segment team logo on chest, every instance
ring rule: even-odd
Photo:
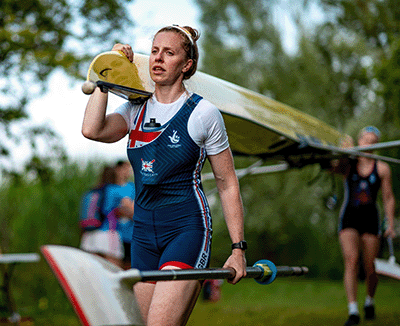
[[[177,131],[175,130],[173,130],[173,134],[172,136],[168,136],[171,142],[171,143],[175,144],[179,142],[180,138],[177,134]]]
[[[360,188],[363,192],[364,191],[368,188],[368,183],[365,181],[361,181],[360,184]]]
[[[142,171],[145,172],[150,173],[154,173],[153,170],[153,165],[155,161],[155,159],[154,159],[151,161],[145,161],[142,159],[141,158],[142,164]]]
[[[364,180],[362,180],[359,184],[358,192],[356,197],[358,202],[361,204],[366,204],[372,201],[371,195],[369,189],[368,182]]]
[[[180,143],[179,145],[180,137],[175,129],[173,132],[172,136],[168,136],[170,140],[171,144],[168,144],[168,147],[172,148],[176,148],[181,146]]]

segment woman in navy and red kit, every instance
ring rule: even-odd
[[[207,157],[216,179],[225,218],[232,242],[232,252],[224,266],[236,270],[236,277],[229,282],[236,284],[246,273],[243,209],[237,177],[235,173],[232,156],[222,116],[216,107],[199,95],[186,90],[183,80],[188,79],[196,72],[198,59],[197,41],[200,36],[195,29],[173,25],[161,29],[154,36],[149,63],[150,76],[155,83],[155,91],[151,98],[141,105],[128,102],[117,109],[115,113],[106,115],[107,93],[102,93],[98,87],[89,100],[85,113],[82,130],[85,137],[102,142],[116,142],[128,134],[128,156],[135,174],[135,191],[134,226],[132,244],[132,267],[142,270],[204,268],[209,266],[212,228],[210,210],[200,182],[200,172]],[[202,282],[195,280],[150,283],[140,282],[133,287],[146,325],[185,325],[198,297]],[[134,53],[129,45],[117,44],[112,49],[122,51],[132,62]],[[152,126],[150,119],[155,120]]]
[[[345,325],[357,325],[360,321],[357,299],[357,285],[359,254],[361,250],[365,270],[367,290],[367,295],[364,306],[365,319],[375,319],[374,297],[378,282],[378,278],[375,270],[374,261],[378,254],[381,234],[381,223],[378,208],[376,203],[379,191],[381,190],[386,220],[388,226],[383,236],[390,237],[395,237],[394,224],[395,200],[392,188],[391,169],[387,163],[367,157],[359,157],[355,159],[349,159],[336,162],[333,171],[344,175],[344,201],[340,212],[339,229],[339,238],[341,245],[345,264],[344,283],[348,303],[349,315]],[[361,130],[358,139],[358,146],[368,146],[377,143],[380,138],[380,132],[376,127],[368,126]],[[352,140],[350,139],[343,147],[353,147]]]

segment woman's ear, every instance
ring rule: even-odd
[[[182,72],[185,73],[191,68],[193,64],[193,60],[191,59],[189,59],[186,63],[182,69]]]

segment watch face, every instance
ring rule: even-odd
[[[240,242],[232,244],[232,249],[239,249],[246,250],[247,248],[247,242],[245,241],[240,241]]]

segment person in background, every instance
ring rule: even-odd
[[[203,301],[208,302],[216,302],[220,300],[221,298],[221,287],[223,283],[223,280],[219,279],[211,279],[209,280],[205,280],[203,283],[203,289],[202,287],[203,293]]]
[[[132,167],[128,161],[119,160],[115,166],[116,180],[115,184],[111,187],[115,202],[115,205],[118,205],[117,216],[118,216],[117,231],[118,231],[122,241],[124,249],[124,256],[122,260],[123,268],[125,269],[129,269],[131,265],[131,245],[133,229],[133,221],[135,188],[134,183],[130,180],[133,174]]]
[[[222,115],[216,107],[198,95],[186,90],[183,80],[188,79],[196,72],[199,55],[197,45],[199,32],[191,27],[172,25],[161,29],[154,35],[149,62],[150,75],[155,84],[155,92],[143,105],[126,102],[114,113],[106,115],[108,94],[96,88],[88,102],[83,119],[82,132],[85,137],[93,140],[110,143],[118,141],[129,134],[128,147],[128,156],[134,170],[136,195],[135,199],[134,228],[132,242],[132,267],[140,270],[205,268],[209,266],[211,250],[211,236],[212,232],[210,210],[201,183],[200,175],[205,159],[209,160],[215,177],[229,234],[232,241],[231,252],[223,267],[235,269],[236,276],[228,282],[235,284],[246,274],[246,269],[243,207],[237,178]],[[196,280],[185,281],[139,282],[135,284],[134,291],[144,322],[147,326],[156,325],[186,325],[200,292],[201,282]],[[130,45],[115,44],[112,50],[122,51],[131,62],[134,54]],[[146,125],[152,118],[155,127]]]
[[[359,255],[361,250],[366,278],[367,292],[364,307],[365,319],[370,320],[375,318],[374,296],[378,285],[378,279],[375,269],[374,261],[378,254],[381,234],[381,224],[377,204],[378,192],[381,190],[385,215],[388,226],[384,233],[384,237],[395,237],[394,225],[395,201],[392,186],[392,178],[390,166],[386,162],[360,156],[355,159],[344,159],[333,162],[333,172],[342,174],[344,178],[345,197],[340,213],[339,228],[339,238],[343,254],[345,267],[344,276],[344,284],[348,302],[349,316],[345,326],[358,325],[360,321],[357,299],[357,282],[359,267]],[[369,126],[362,129],[358,136],[358,146],[366,146],[376,144],[380,139],[380,131],[375,127]],[[353,147],[353,140],[348,138],[342,147]]]
[[[99,207],[101,211],[103,220],[102,221],[101,226],[93,230],[83,232],[81,239],[80,247],[81,249],[103,257],[113,264],[122,267],[123,249],[122,243],[119,235],[116,230],[117,222],[117,218],[116,213],[110,202],[112,196],[112,192],[110,192],[110,187],[116,184],[116,175],[114,167],[110,166],[105,166],[102,171],[96,189],[102,189]]]

